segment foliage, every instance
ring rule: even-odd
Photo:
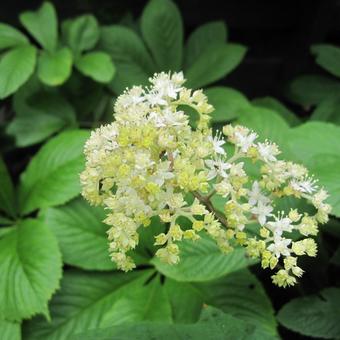
[[[213,83],[227,77],[242,61],[246,52],[246,46],[230,41],[227,27],[220,21],[206,23],[192,32],[185,41],[182,17],[177,7],[171,0],[150,0],[139,17],[131,26],[118,23],[104,26],[91,14],[85,14],[59,22],[53,3],[45,2],[37,10],[21,13],[19,17],[21,29],[0,22],[0,90],[1,108],[0,151],[0,338],[5,340],[36,339],[200,339],[278,339],[281,333],[294,338],[295,332],[308,337],[336,338],[339,334],[339,282],[334,273],[339,269],[340,231],[339,140],[340,81],[339,47],[321,44],[310,47],[322,74],[301,75],[290,83],[286,92],[287,98],[305,111],[301,118],[294,114],[290,105],[269,97],[250,99],[236,89]],[[268,284],[269,274],[261,272],[256,262],[245,257],[242,251],[223,256],[212,241],[204,238],[197,244],[183,244],[183,260],[177,267],[163,264],[155,256],[154,235],[164,232],[168,226],[154,217],[149,227],[141,230],[139,246],[130,254],[138,269],[128,274],[117,272],[107,250],[107,227],[102,221],[106,213],[102,208],[89,206],[80,196],[79,174],[84,168],[83,147],[91,129],[111,120],[113,101],[127,86],[144,85],[155,72],[183,70],[189,87],[196,89],[205,86],[204,92],[215,109],[211,114],[213,129],[229,122],[242,124],[257,131],[262,140],[268,138],[279,144],[285,158],[305,164],[330,194],[328,201],[333,207],[331,220],[320,229],[318,258],[304,261],[305,275],[298,287],[283,291]],[[306,209],[293,199],[287,199],[275,208],[287,211],[291,208]],[[250,162],[244,165],[250,174],[257,170]],[[219,210],[224,202],[213,200],[214,207]],[[193,113],[185,107],[187,115]]]

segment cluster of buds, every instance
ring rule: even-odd
[[[263,268],[281,268],[272,277],[274,283],[280,286],[293,285],[304,271],[297,265],[297,255],[315,256],[317,251],[316,243],[311,237],[318,233],[318,223],[327,223],[330,207],[325,201],[327,194],[325,190],[318,188],[313,178],[309,177],[305,167],[278,159],[280,152],[277,145],[268,141],[257,142],[258,134],[242,126],[224,125],[223,131],[215,134],[209,126],[210,114],[213,108],[201,90],[192,91],[183,86],[185,80],[182,73],[167,74],[161,72],[150,79],[151,86],[147,88],[136,86],[125,91],[115,102],[115,121],[94,131],[85,146],[86,168],[81,175],[82,194],[91,204],[104,206],[108,212],[105,222],[111,227],[108,231],[109,249],[112,259],[120,270],[129,271],[136,266],[129,253],[139,242],[139,228],[149,226],[152,218],[159,218],[167,227],[165,232],[155,236],[155,245],[160,246],[155,255],[170,265],[180,262],[179,242],[185,238],[196,242],[205,232],[214,239],[222,252],[227,253],[240,246],[244,246],[250,256],[260,258]],[[293,196],[298,199],[303,199],[315,207],[312,215],[297,210],[281,211],[276,208],[280,199],[287,196]],[[181,108],[192,107],[198,114],[198,123],[194,130],[189,123],[189,118]],[[217,211],[212,203],[213,196],[219,196],[225,202],[223,211]],[[298,231],[302,237],[297,241],[292,240],[292,231]],[[188,219],[185,227],[179,223],[179,217]],[[233,146],[227,154],[226,147],[228,143]]]

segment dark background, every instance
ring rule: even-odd
[[[283,100],[283,94],[284,86],[298,74],[312,72],[323,73],[315,64],[309,52],[309,46],[314,43],[326,42],[336,44],[340,43],[340,0],[299,0],[293,1],[277,0],[178,0],[176,2],[183,16],[186,37],[199,25],[212,20],[222,20],[226,22],[229,30],[229,39],[246,45],[249,49],[246,58],[241,64],[222,84],[227,84],[240,90],[251,98],[270,95]],[[111,24],[119,21],[130,12],[136,20],[147,2],[143,0],[54,0],[59,18],[62,19],[89,12],[94,14],[102,24]],[[24,10],[35,9],[40,6],[42,0],[2,0],[0,7],[0,21],[5,22],[18,26],[18,14]]]

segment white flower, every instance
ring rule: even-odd
[[[242,152],[246,153],[248,150],[253,144],[256,138],[258,137],[256,133],[252,132],[249,134],[244,134],[238,131],[236,132],[235,133],[235,139],[236,143],[235,144],[239,147],[240,147]]]
[[[260,224],[263,225],[266,223],[267,217],[268,216],[270,216],[272,211],[273,211],[273,207],[269,205],[264,204],[262,201],[258,201],[258,205],[252,208],[251,211],[254,215],[256,215]]]
[[[317,190],[317,186],[315,185],[316,181],[310,178],[306,178],[302,180],[295,180],[293,179],[290,183],[291,187],[295,190],[299,192],[310,194],[311,194]]]
[[[293,230],[293,226],[291,224],[291,219],[287,217],[282,217],[280,214],[279,216],[275,216],[275,221],[271,221],[267,223],[267,227],[273,232],[274,236],[274,237],[279,236],[281,236],[284,231],[289,232],[290,232]]]
[[[226,153],[222,146],[223,145],[225,144],[225,141],[222,139],[220,134],[216,134],[212,139],[212,136],[209,136],[208,140],[212,143],[213,149],[216,154],[220,154],[224,155]]]
[[[278,238],[274,238],[274,243],[270,244],[267,249],[271,252],[278,258],[281,256],[279,255],[288,256],[289,256],[291,252],[291,251],[288,247],[292,241],[293,240],[289,239],[277,237]]]
[[[258,143],[257,147],[261,158],[262,159],[266,162],[274,162],[277,160],[275,156],[279,154],[280,153],[276,144],[272,143],[270,143],[266,141],[265,143]]]
[[[266,195],[262,194],[258,181],[254,181],[252,188],[248,193],[249,200],[248,203],[253,206],[255,206],[258,202],[262,202],[263,204],[267,204],[271,201],[270,200]]]
[[[231,164],[223,161],[222,159],[213,160],[211,159],[207,159],[209,160],[205,160],[205,163],[209,169],[208,176],[207,174],[207,179],[210,180],[214,178],[218,175],[222,177],[222,178],[226,178],[228,177],[228,173],[225,171],[228,170],[231,168]]]

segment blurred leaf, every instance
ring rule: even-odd
[[[217,45],[225,45],[227,38],[227,27],[223,21],[213,21],[202,25],[197,28],[189,37],[186,44],[185,49],[185,66],[186,68],[195,62],[196,59],[200,57],[201,54]]]
[[[212,119],[212,123],[221,123],[226,122],[238,117],[241,110],[247,110],[250,106],[248,99],[240,92],[234,89],[226,87],[212,87],[205,90],[204,93],[207,95],[209,103],[214,106],[215,110],[211,114]]]
[[[243,45],[229,43],[224,45],[219,45],[207,50],[201,54],[191,66],[186,70],[185,75],[188,80],[186,84],[187,88],[200,88],[218,80],[224,77],[237,67],[242,60],[246,52],[246,48]]]
[[[247,340],[256,339],[254,327],[240,320],[209,307],[204,312],[199,322],[192,324],[172,324],[149,322],[142,322],[129,325],[124,325],[101,329],[92,330],[78,335],[75,339],[82,340],[90,339],[103,340],[105,339],[124,340],[136,339],[141,340],[160,339],[167,340],[201,339],[210,340],[221,340],[230,339]]]
[[[99,38],[99,28],[97,20],[93,15],[82,15],[74,19],[71,19],[64,21],[62,26],[63,38],[66,44],[71,48],[75,55],[78,56],[81,52],[89,50],[93,48],[96,44]]]
[[[14,217],[16,216],[16,205],[14,192],[14,187],[6,166],[6,165],[0,156],[0,210],[1,210],[8,214],[9,216]]]
[[[79,271],[66,271],[61,282],[61,288],[54,296],[50,304],[51,322],[47,322],[44,318],[38,317],[27,323],[24,331],[25,339],[32,339],[36,340],[41,339],[57,340],[74,339],[76,333],[99,327],[106,313],[111,310],[115,304],[126,294],[130,294],[141,288],[151,274],[151,271],[136,271],[129,273],[98,273]]]
[[[42,46],[42,47],[51,52],[52,52],[56,49],[58,40],[57,24],[57,15],[54,7],[52,3],[48,2],[44,2],[38,10],[34,11],[28,11],[21,14],[19,18],[22,24],[28,31]]]
[[[28,40],[25,35],[23,35],[20,31],[9,25],[2,23],[0,23],[0,49],[5,49],[28,43]]]
[[[176,5],[171,0],[150,0],[144,9],[141,18],[141,29],[143,37],[154,58],[158,67],[158,71],[176,71],[181,70],[183,49],[183,25],[181,15]]]
[[[226,313],[243,320],[260,328],[265,332],[273,336],[277,336],[277,323],[274,315],[274,311],[270,300],[260,282],[255,275],[251,274],[249,270],[242,270],[230,274],[220,279],[211,282],[194,284],[194,287],[199,290],[204,297],[206,303],[220,309]]]
[[[290,110],[275,98],[267,96],[268,97],[265,97],[257,98],[251,101],[253,105],[269,109],[274,111],[282,116],[287,122],[290,126],[295,126],[300,124],[301,120]]]
[[[66,126],[76,126],[76,114],[73,108],[59,92],[49,92],[43,91],[41,84],[34,78],[25,84],[13,97],[13,104],[16,115],[13,120],[7,127],[7,133],[14,136],[16,141],[16,146],[23,147],[37,143],[45,139],[54,133]]]
[[[340,95],[338,94],[336,95],[332,95],[326,98],[321,101],[313,112],[309,120],[326,121],[332,122],[336,124],[340,124]]]
[[[153,263],[159,272],[172,279],[183,282],[196,282],[207,281],[221,277],[251,265],[255,261],[246,257],[244,249],[238,248],[228,254],[223,254],[214,241],[207,236],[202,235],[201,239],[197,241],[185,240],[179,243],[178,245],[180,249],[181,261],[175,265],[170,265],[163,262],[155,256],[151,262]]]
[[[84,167],[84,161],[83,150],[85,142],[89,135],[87,131],[83,130],[73,130],[64,132],[55,137],[42,146],[41,148],[31,161],[25,171],[21,176],[21,180],[19,194],[19,201],[22,214],[27,214],[39,208],[45,208],[65,203],[79,194],[80,190],[79,174]]]
[[[117,25],[102,27],[99,44],[99,48],[110,54],[117,69],[117,72],[113,80],[112,85],[113,90],[118,94],[124,91],[126,87],[130,87],[134,85],[144,85],[148,82],[148,78],[154,73],[155,69],[154,64],[145,47],[141,39],[131,29]]]
[[[0,225],[10,225],[14,223],[14,221],[3,216],[0,216]],[[1,228],[0,230],[0,234],[2,234],[3,233],[3,229],[5,229],[5,228]]]
[[[57,86],[63,84],[69,77],[71,73],[72,67],[73,58],[71,50],[65,47],[55,52],[43,51],[41,53],[38,60],[38,76],[42,82],[50,86]]]
[[[334,339],[339,337],[340,331],[339,315],[340,315],[340,288],[326,288],[317,295],[313,295],[305,297],[297,298],[292,300],[282,307],[278,314],[278,319],[281,324],[287,328],[306,336],[317,337],[329,339]]]
[[[38,313],[42,313],[48,317],[48,309],[47,304],[52,295],[58,287],[62,272],[62,262],[56,239],[50,230],[43,224],[37,220],[29,219],[20,222],[14,230],[0,239],[0,272],[5,279],[0,280],[0,317],[10,320],[20,320],[23,318],[28,318]]]
[[[0,329],[1,339],[4,340],[21,340],[21,327],[20,323],[3,320],[0,320]]]
[[[289,85],[287,95],[289,99],[296,103],[306,107],[312,106],[317,104],[330,95],[337,94],[340,92],[340,82],[337,81],[330,78],[318,75],[303,75],[294,79]]]
[[[109,227],[102,222],[106,215],[102,207],[91,207],[83,198],[78,198],[63,206],[54,208],[49,208],[41,214],[45,224],[53,231],[58,240],[63,257],[64,262],[70,265],[77,266],[83,269],[90,270],[111,270],[115,268],[114,263],[110,260],[108,250],[108,243],[106,231]]]
[[[33,73],[36,61],[36,49],[31,45],[22,45],[24,46],[19,46],[5,53],[2,57],[0,61],[0,100],[10,95],[19,89],[18,88],[26,82],[32,73]]]
[[[85,75],[90,77],[95,81],[102,83],[107,83],[111,81],[113,77],[115,72],[115,68],[112,61],[111,56],[106,53],[102,52],[91,52],[81,56],[76,62],[76,66],[79,71]]]
[[[315,55],[316,55],[316,63],[318,64],[333,75],[339,77],[340,77],[340,48],[332,45],[326,44],[321,44],[317,45],[312,45],[311,48],[311,53]]]
[[[164,287],[169,297],[172,310],[172,318],[175,323],[192,323],[196,322],[199,318],[203,305],[203,298],[200,293],[192,284],[184,282],[178,282],[172,279],[166,278],[165,282]]]

